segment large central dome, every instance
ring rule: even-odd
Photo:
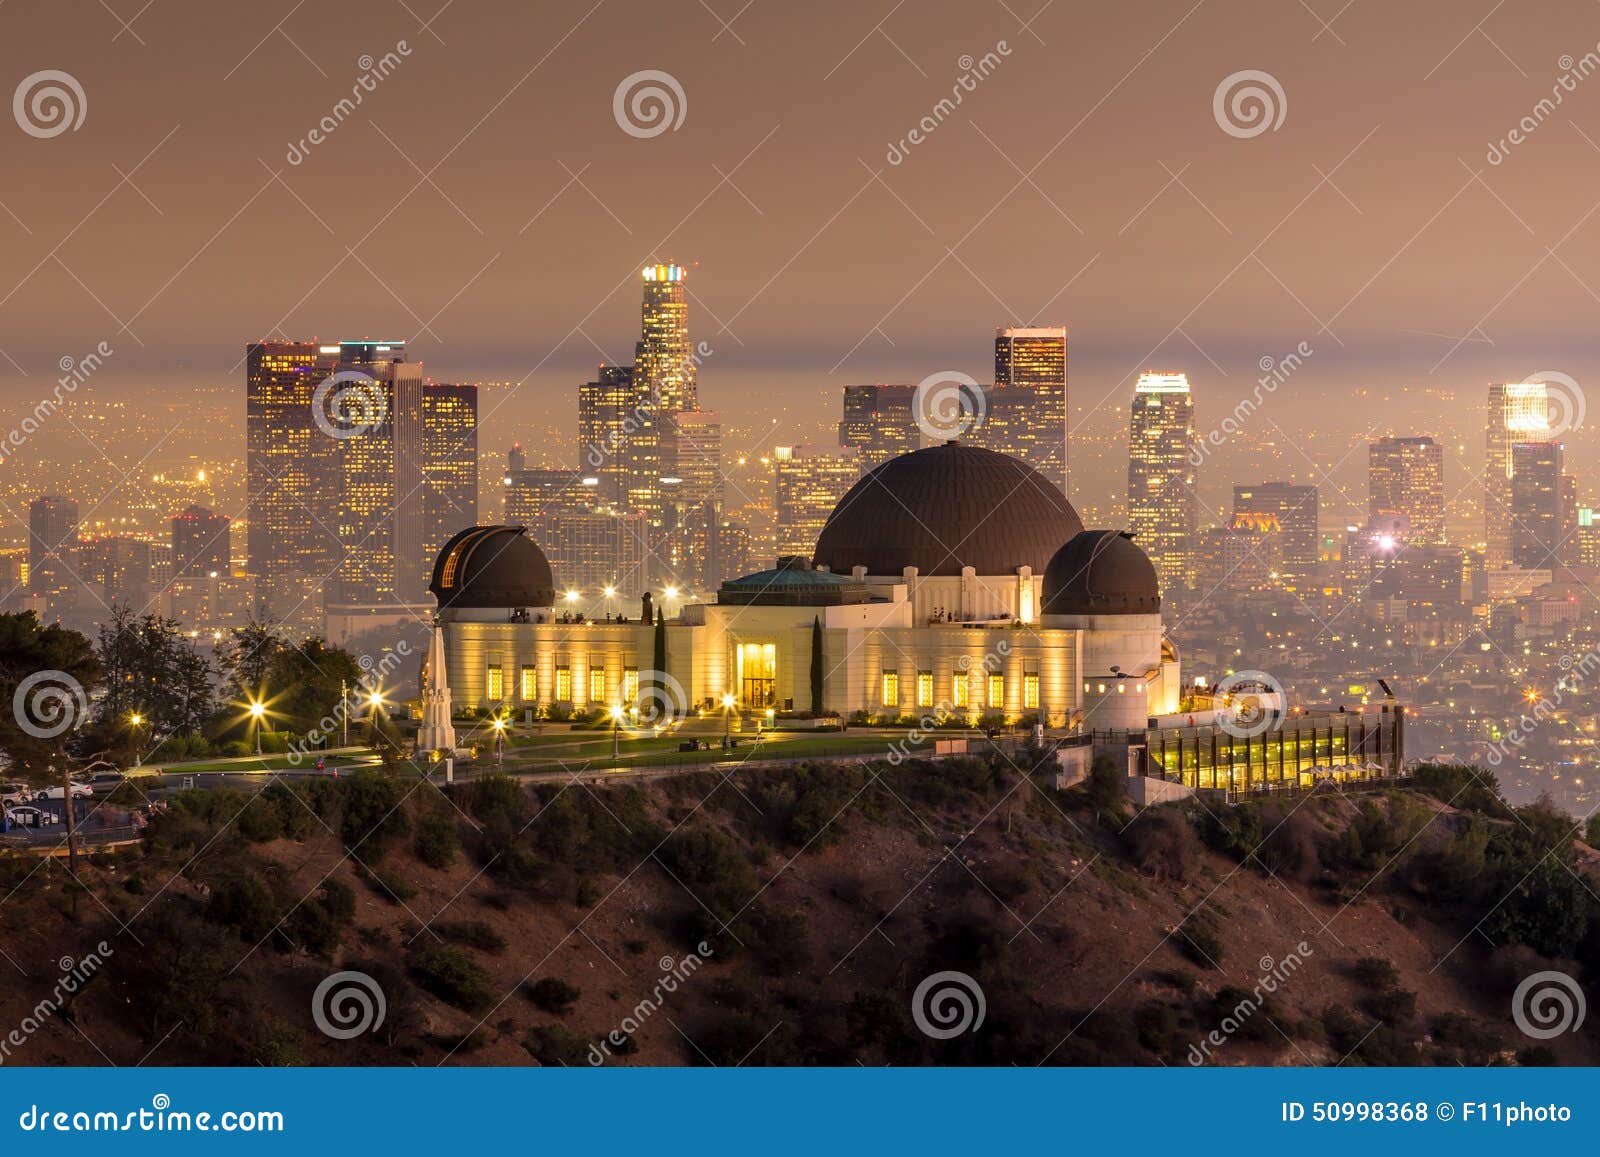
[[[951,442],[898,456],[868,473],[841,498],[820,534],[814,553],[814,564],[844,574],[861,565],[872,575],[896,575],[910,565],[926,576],[958,576],[966,565],[980,575],[1007,575],[1026,565],[1040,575],[1059,547],[1082,531],[1081,519],[1060,491],[1044,476],[1019,459],[977,447]]]

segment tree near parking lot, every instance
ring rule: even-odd
[[[21,779],[37,785],[61,777],[71,870],[76,873],[75,825],[70,795],[70,777],[73,753],[83,742],[78,729],[87,721],[88,694],[101,680],[101,666],[86,636],[56,624],[41,626],[32,610],[18,614],[0,614],[0,747]]]

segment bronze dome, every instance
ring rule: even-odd
[[[476,526],[457,533],[446,543],[435,563],[429,588],[442,608],[504,608],[553,607],[555,600],[554,577],[546,556],[520,526]]]
[[[1042,587],[1041,610],[1045,615],[1152,614],[1160,611],[1159,584],[1154,564],[1128,533],[1109,530],[1086,530],[1076,535],[1056,552],[1045,569]]]
[[[897,575],[909,565],[925,576],[959,576],[964,566],[972,566],[978,575],[1007,575],[1026,565],[1040,573],[1058,546],[1083,530],[1081,520],[1060,490],[1039,472],[1017,458],[969,445],[951,442],[894,457],[866,474],[840,499],[819,536],[813,564],[846,575],[858,564],[874,575]]]

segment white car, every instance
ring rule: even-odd
[[[19,806],[5,810],[6,817],[14,827],[30,827],[37,828],[62,822],[60,817],[55,813],[32,806]]]
[[[37,800],[62,799],[64,790],[61,784],[55,784],[35,792],[33,798]],[[70,786],[72,798],[91,798],[94,794],[94,789],[90,784],[73,781]]]
[[[0,785],[0,805],[8,805],[24,803],[33,798],[35,794],[35,789],[27,785],[19,783],[5,783]]]

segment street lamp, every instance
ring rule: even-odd
[[[134,749],[134,767],[141,767],[141,751],[138,736],[138,730],[144,721],[142,714],[135,712],[130,717],[130,726],[132,734]]]
[[[775,714],[775,710],[770,707],[765,710],[766,729],[769,733],[774,728]]]
[[[497,769],[503,773],[504,761],[504,748],[506,723],[503,718],[496,716],[492,721],[492,725],[495,735],[495,742]]]
[[[255,733],[255,752],[258,757],[262,754],[261,735],[262,722],[266,711],[264,703],[257,701],[252,701],[249,705],[249,713],[252,719]]]
[[[623,716],[623,708],[619,705],[614,705],[609,709],[613,723],[613,759],[620,758],[620,726]]]
[[[724,694],[721,701],[725,712],[725,747],[731,742],[731,713],[736,701],[732,694]]]

